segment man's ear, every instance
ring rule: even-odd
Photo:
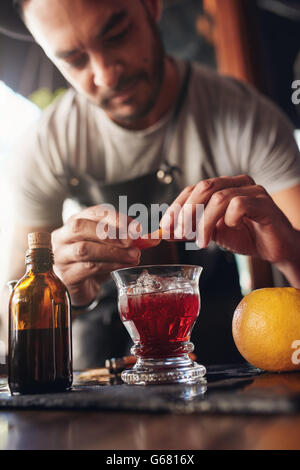
[[[149,12],[149,13],[153,18],[157,23],[160,20],[162,11],[162,0],[142,0],[142,1]]]

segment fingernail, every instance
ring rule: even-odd
[[[178,216],[177,222],[176,226],[181,226],[183,221],[183,218],[182,211],[181,211]]]
[[[174,229],[174,234],[175,238],[180,239],[182,239],[183,238],[182,227],[178,225],[177,226],[175,230]]]
[[[163,216],[160,221],[160,227],[162,227],[168,223],[170,222],[170,217],[167,211]]]
[[[171,224],[173,220],[173,217],[171,212],[170,211],[166,211],[166,212],[163,216],[161,220],[159,225],[163,230],[164,231],[168,231],[170,228]]]

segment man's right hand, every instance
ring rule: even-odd
[[[100,239],[97,227],[103,218],[103,206],[95,206],[84,210],[69,219],[64,226],[52,232],[52,240],[55,263],[54,268],[56,273],[64,283],[69,291],[72,305],[77,306],[88,305],[99,294],[101,284],[107,280],[113,270],[139,265],[141,251],[134,247],[131,239]],[[105,222],[116,227],[116,233],[126,230],[132,219],[126,216],[112,212],[111,218],[105,217]]]

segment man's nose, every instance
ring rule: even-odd
[[[106,61],[101,57],[97,54],[90,59],[91,61],[93,77],[94,84],[99,87],[108,88],[114,88],[118,83],[121,76],[122,76],[124,67],[120,63],[113,61]]]

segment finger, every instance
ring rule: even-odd
[[[177,224],[177,220],[182,207],[185,203],[187,199],[188,199],[194,188],[194,186],[188,186],[183,190],[167,210],[161,220],[160,225],[164,233],[169,233],[170,237],[173,232],[174,228]]]
[[[198,204],[195,208],[193,204],[185,203],[181,211],[177,220],[177,223],[174,229],[174,237],[179,240],[185,240],[192,239],[195,234],[196,227],[202,217],[204,208],[204,204]]]
[[[191,192],[178,216],[177,223],[178,227],[182,226],[185,215],[185,211],[189,212],[192,219],[192,224],[195,230],[196,226],[196,217],[197,209],[201,204],[206,205],[214,194],[222,190],[229,188],[249,187],[255,185],[255,183],[253,179],[247,175],[239,175],[234,177],[221,177],[200,181],[194,188],[192,192]]]
[[[72,216],[67,220],[67,224],[72,224],[75,219],[87,219],[95,222],[100,224],[99,231],[98,235],[100,239],[105,239],[109,238],[114,240],[119,239],[124,240],[124,244],[130,245],[131,242],[128,238],[128,229],[129,225],[133,222],[133,219],[125,214],[117,211],[113,205],[109,204],[101,204],[99,205],[93,206],[82,210],[79,214],[76,214]],[[111,230],[109,232],[115,235],[108,237],[105,235],[100,236],[99,234],[103,232],[103,229],[101,232],[101,223],[103,226],[108,225]]]
[[[243,216],[236,213],[239,209],[235,202],[244,197],[254,200],[263,195],[269,197],[263,188],[259,186],[246,186],[237,188],[224,189],[213,194],[206,207],[204,213],[204,224],[203,243],[203,247],[207,246],[212,238],[217,222],[223,217],[226,224],[229,206],[231,206],[230,213],[236,217],[236,220],[231,219],[233,224],[232,227],[237,227],[241,222]]]
[[[192,218],[193,227],[195,230],[195,218],[197,210],[197,205],[206,204],[209,200],[213,193],[222,189],[232,187],[249,186],[255,184],[254,180],[247,175],[240,175],[232,177],[221,177],[204,180],[193,186],[186,187],[166,212],[160,224],[164,231],[170,230],[171,232],[183,224],[184,216],[183,207],[187,204],[189,205],[184,210],[189,211]]]
[[[118,238],[124,240],[128,240],[128,229],[132,221],[134,225],[136,225],[133,219],[129,216],[123,213],[116,211],[115,207],[110,204],[102,204],[95,206],[84,209],[79,215],[82,217],[98,222],[100,227],[106,224],[116,229],[116,233],[115,237],[110,237],[113,239]],[[104,239],[107,237],[103,237]]]
[[[97,241],[98,239],[96,233],[97,222],[92,221],[87,219],[81,218],[77,218],[73,217],[63,226],[52,233],[52,242],[54,251],[59,246],[64,244],[71,243],[84,240],[91,241]]]
[[[233,227],[228,227],[225,223],[224,218],[221,218],[217,223],[213,234],[212,239],[221,247],[225,249],[239,254],[250,255],[249,249],[247,248],[244,249],[242,243],[239,247],[237,251],[234,247],[233,249],[232,240],[233,236],[239,237],[238,231],[243,228],[242,225],[237,227],[231,228]],[[245,236],[245,231],[243,234],[243,239]],[[247,236],[251,236],[249,231]],[[236,233],[233,235],[233,229]],[[247,241],[244,245],[247,246]]]
[[[273,202],[271,197],[261,195],[255,198],[244,196],[238,196],[232,199],[227,209],[225,216],[217,222],[212,238],[216,243],[226,249],[232,250],[232,246],[233,236],[239,237],[238,231],[242,230],[253,222],[259,224],[261,234],[265,230],[269,230],[268,239],[270,234],[274,232],[274,223],[279,226],[286,224],[287,220],[284,215]],[[251,254],[248,249],[243,250],[243,245],[239,246],[238,253],[247,255]],[[252,239],[251,230],[243,232],[243,239],[247,236]],[[232,233],[234,229],[235,234]]]
[[[248,196],[243,196],[239,195],[231,200],[228,206],[224,219],[225,224],[229,227],[239,227],[243,221],[245,217],[264,226],[274,224],[274,215],[277,216],[278,209],[275,205],[270,197],[262,195],[256,198],[252,198]]]
[[[122,248],[97,242],[90,242],[85,240],[80,242],[66,244],[59,247],[55,252],[55,263],[58,265],[67,264],[77,262],[111,262],[128,263],[138,261],[141,254],[140,251],[137,247],[126,248]]]
[[[98,222],[104,217],[109,217],[112,221],[116,214],[120,219],[128,220],[127,219],[133,220],[130,217],[117,211],[113,205],[109,204],[100,204],[94,206],[88,207],[84,209],[79,213],[72,216],[67,220],[67,222],[71,221],[75,218],[83,218]]]
[[[132,244],[132,238],[131,234],[141,233],[142,229],[141,224],[140,224],[127,215],[110,210],[106,210],[106,206],[104,205],[99,206],[97,213],[98,217],[97,234],[98,238],[104,241],[119,240],[125,245],[128,246]]]
[[[82,241],[99,242],[100,238],[99,237],[98,222],[91,220],[83,218],[77,217],[73,217],[62,227],[56,230],[52,233],[52,237],[53,249],[55,250],[61,245],[65,245],[71,243],[81,242]],[[128,246],[131,244],[131,240],[120,240],[117,235],[115,238],[113,237],[102,240],[103,242],[113,244]]]
[[[221,177],[200,181],[194,188],[189,197],[186,201],[186,203],[194,204],[198,203],[201,204],[205,204],[209,201],[213,194],[224,189],[254,186],[255,184],[253,179],[247,175],[238,175],[240,176],[228,177]]]
[[[152,248],[158,245],[159,245],[163,238],[163,233],[162,229],[159,229],[154,232],[145,235],[138,239],[134,240],[133,245],[141,250],[146,250],[144,249]]]

